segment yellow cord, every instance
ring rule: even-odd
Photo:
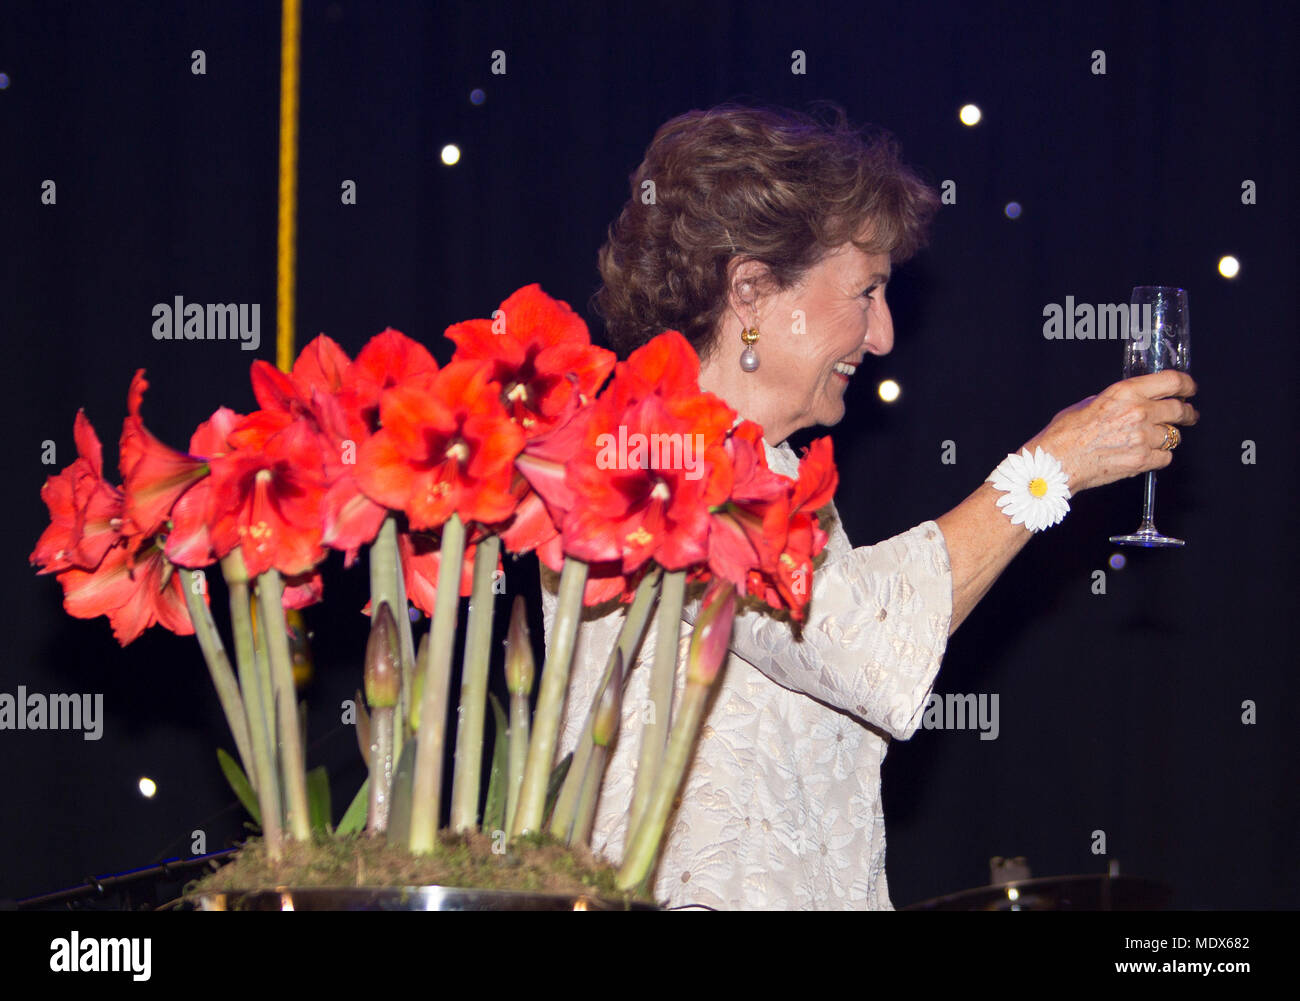
[[[291,369],[294,357],[294,307],[296,252],[297,160],[301,6],[299,0],[283,0],[282,17],[279,173],[277,269],[277,366],[286,373]]]

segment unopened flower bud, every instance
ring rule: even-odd
[[[385,602],[380,604],[377,611],[372,614],[372,623],[366,652],[364,681],[367,701],[372,708],[388,708],[396,705],[400,696],[400,644],[396,622],[389,605]]]
[[[689,683],[708,685],[712,684],[726,658],[732,629],[736,600],[734,588],[729,583],[715,578],[705,595],[692,635],[687,664],[687,679]]]
[[[529,696],[534,683],[535,666],[524,602],[522,595],[516,595],[512,608],[511,617],[506,645],[506,680],[509,691],[515,695]]]

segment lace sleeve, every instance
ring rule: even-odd
[[[732,651],[779,684],[854,715],[899,739],[907,739],[915,732],[946,647],[952,608],[952,581],[946,543],[936,522],[927,521],[889,540],[831,555],[813,574],[813,592],[801,640],[795,640],[790,624],[753,610],[737,616],[732,639]],[[694,623],[699,601],[688,604],[683,616]]]

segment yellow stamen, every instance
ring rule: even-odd
[[[630,543],[636,546],[643,546],[653,541],[653,536],[643,527],[638,527],[636,531],[627,535],[626,540]]]
[[[1049,486],[1043,477],[1036,477],[1029,482],[1028,489],[1030,494],[1035,497],[1044,497]]]

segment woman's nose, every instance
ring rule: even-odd
[[[882,302],[878,309],[872,311],[869,316],[868,327],[864,341],[864,347],[869,353],[880,356],[887,355],[892,350],[894,341],[892,319],[888,306]]]

